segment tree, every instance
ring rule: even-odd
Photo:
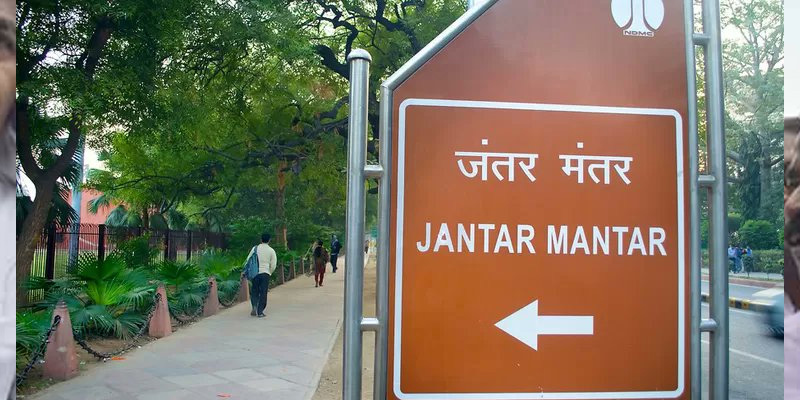
[[[736,37],[723,43],[723,63],[725,87],[726,128],[728,140],[728,159],[732,161],[734,203],[740,208],[745,219],[759,218],[771,221],[776,219],[780,202],[776,170],[780,169],[780,164],[783,157],[782,115],[783,95],[783,59],[784,55],[782,2],[778,0],[727,0],[721,4],[721,18],[723,26],[736,32]]]
[[[19,159],[25,173],[34,183],[36,194],[30,212],[23,220],[16,251],[18,286],[27,277],[34,251],[48,212],[57,182],[70,165],[80,142],[85,138],[97,148],[105,147],[116,133],[135,135],[153,122],[162,123],[164,119],[150,117],[174,112],[163,108],[152,95],[153,91],[166,85],[170,70],[191,71],[197,79],[192,81],[200,86],[204,80],[230,68],[238,59],[220,57],[234,47],[239,54],[250,52],[257,58],[262,47],[247,48],[247,41],[253,36],[237,37],[241,30],[225,29],[241,19],[240,11],[247,10],[253,25],[269,20],[278,14],[269,14],[281,3],[275,0],[261,7],[256,3],[246,2],[232,4],[210,0],[196,0],[165,3],[151,0],[130,0],[110,2],[97,0],[44,2],[22,0],[17,5],[17,92],[16,109]],[[41,146],[56,137],[64,137],[65,141],[52,161],[39,157]],[[269,22],[256,35],[268,31],[281,40],[288,36]],[[170,126],[159,126],[155,133],[167,132]],[[24,300],[24,290],[18,290],[18,300]]]
[[[754,249],[772,249],[776,247],[776,231],[768,221],[756,220],[750,220],[745,222],[745,223],[739,231],[742,244],[752,247]]]

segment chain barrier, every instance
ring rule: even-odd
[[[156,293],[153,300],[153,304],[148,313],[145,321],[130,343],[122,348],[115,351],[106,353],[98,351],[90,347],[90,345],[84,339],[79,331],[73,331],[75,341],[85,350],[92,355],[105,361],[106,360],[123,353],[139,345],[138,341],[144,334],[147,330],[151,319],[161,298],[161,293]]]
[[[61,316],[56,315],[50,327],[43,338],[38,348],[20,374],[16,375],[16,381],[15,385],[18,386],[26,379],[29,372],[37,362],[41,359],[45,352],[47,345],[50,341],[50,337],[60,323],[61,321]]]
[[[204,295],[200,303],[200,307],[196,311],[190,315],[186,316],[179,315],[170,308],[169,311],[170,315],[181,325],[189,323],[195,321],[202,313],[204,308],[205,302],[209,295],[211,290],[211,285],[207,285],[206,293]]]

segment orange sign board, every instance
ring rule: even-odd
[[[662,21],[638,26],[637,17],[620,15],[617,2],[500,0],[393,91],[392,249],[390,256],[390,305],[388,377],[389,399],[688,398],[689,358],[686,145],[686,75],[682,2],[674,0],[626,0],[636,15],[638,5],[663,4]]]

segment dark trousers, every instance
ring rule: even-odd
[[[333,272],[336,272],[337,268],[337,264],[338,254],[331,254],[330,257],[330,261],[332,265],[332,268]]]
[[[267,298],[270,275],[266,273],[259,273],[253,280],[253,286],[251,296],[251,304],[255,305],[256,311],[258,315],[263,314],[267,304]]]
[[[257,307],[258,303],[258,297],[256,293],[255,277],[254,279],[249,281],[249,294],[252,310],[254,312],[256,312]]]

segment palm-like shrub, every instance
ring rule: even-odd
[[[214,249],[209,249],[200,254],[198,261],[198,265],[203,274],[209,277],[213,276],[216,280],[220,298],[225,299],[230,299],[235,296],[239,285],[243,261],[238,263],[230,254]]]
[[[16,314],[16,358],[18,367],[23,366],[27,363],[34,352],[38,350],[44,335],[49,328],[49,319],[50,315],[45,311],[33,312],[18,312]]]
[[[169,260],[165,260],[155,266],[154,275],[156,279],[164,284],[167,291],[170,308],[175,312],[183,314],[188,314],[197,309],[198,306],[202,305],[207,287],[206,279],[197,266],[197,265],[187,262],[178,262]]]
[[[70,312],[70,317],[74,330],[86,335],[112,335],[119,338],[128,338],[137,332],[144,322],[144,313],[151,307],[154,285],[149,281],[147,273],[141,269],[127,269],[123,260],[118,254],[112,253],[103,261],[98,260],[93,254],[84,253],[79,256],[75,269],[68,277],[50,282],[42,279],[32,279],[29,283],[29,288],[46,290],[46,295],[38,307],[50,310],[61,300],[65,302]]]

